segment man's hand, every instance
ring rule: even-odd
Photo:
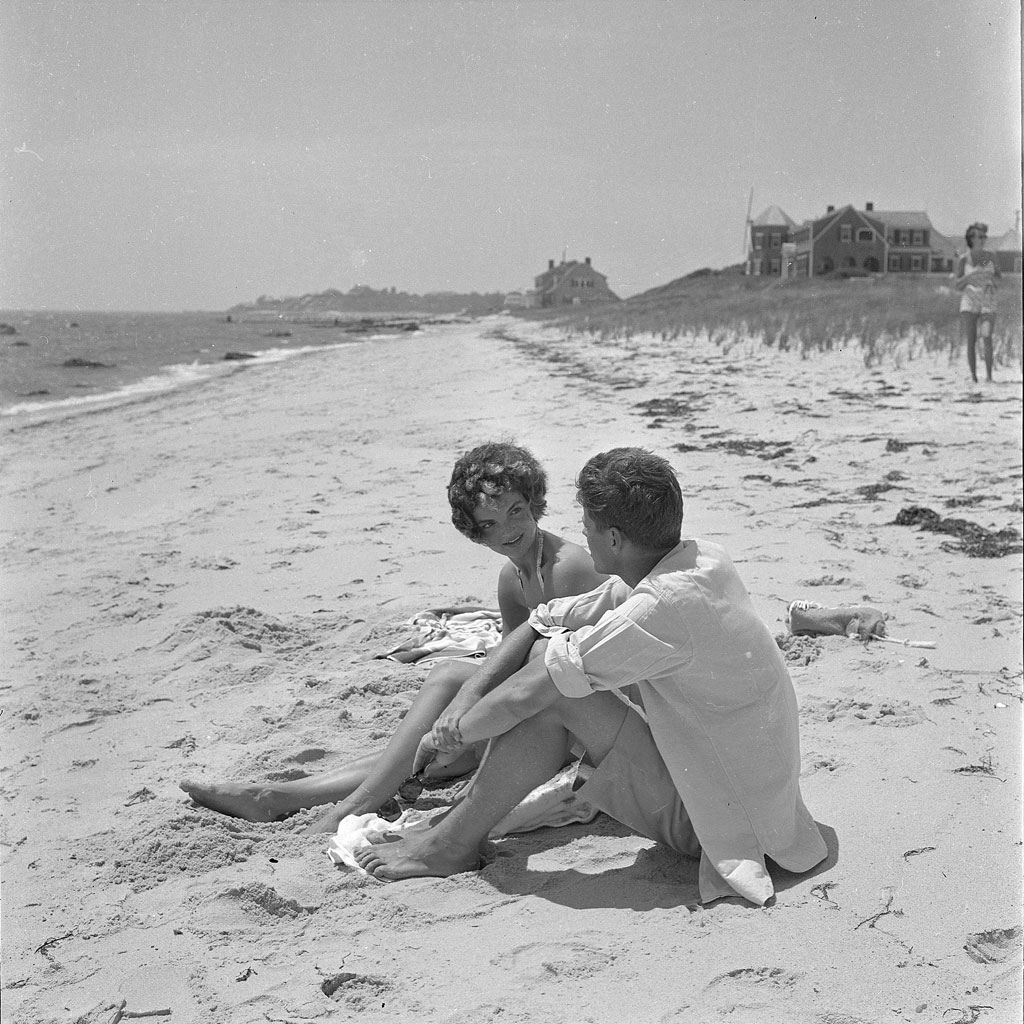
[[[431,732],[431,741],[435,750],[446,754],[455,752],[463,748],[463,739],[458,725],[462,715],[457,711],[453,713],[449,708],[436,720]]]
[[[462,717],[473,705],[476,701],[471,697],[467,698],[460,692],[451,702],[435,721],[431,734],[433,738],[435,749],[448,753],[463,745],[459,724]]]

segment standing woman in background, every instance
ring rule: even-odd
[[[972,380],[977,384],[976,349],[979,334],[983,340],[987,382],[993,381],[993,331],[996,301],[996,279],[1002,277],[994,255],[984,248],[987,237],[987,225],[975,222],[968,227],[965,234],[968,252],[959,257],[956,266],[954,287],[963,293],[960,305],[960,315],[967,346],[967,358]]]

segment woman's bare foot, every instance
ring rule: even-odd
[[[273,790],[265,786],[256,784],[206,784],[184,779],[178,785],[194,802],[223,814],[255,822],[270,822],[279,820],[291,812],[278,806]]]
[[[478,870],[482,864],[480,850],[458,850],[442,843],[433,842],[430,833],[375,844],[355,851],[355,858],[363,870],[377,878],[384,880],[398,880],[416,877],[445,877],[464,872]]]

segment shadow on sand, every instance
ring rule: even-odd
[[[601,814],[595,821],[588,824],[545,829],[507,839],[501,843],[497,856],[483,870],[482,877],[499,891],[509,895],[533,895],[572,909],[627,909],[641,912],[685,906],[693,911],[701,908],[698,886],[698,861],[657,844],[638,850],[632,864],[593,871],[570,868],[542,870],[529,867],[529,859],[571,844],[585,845],[589,837],[634,836],[632,830]],[[809,872],[795,874],[768,862],[777,895],[798,886],[807,886],[810,881],[831,871],[839,862],[839,841],[834,829],[819,822],[818,826],[829,850],[826,858]],[[739,897],[717,900],[712,906],[751,907],[748,902]],[[770,908],[777,902],[777,896],[766,905]],[[587,861],[584,853],[579,860]]]

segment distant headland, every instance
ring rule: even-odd
[[[504,301],[504,292],[476,293],[437,292],[420,295],[399,291],[393,287],[376,290],[368,286],[356,285],[346,293],[336,289],[294,297],[275,298],[263,295],[251,303],[241,303],[226,311],[231,315],[260,314],[322,315],[361,313],[386,313],[479,314],[500,309]]]

